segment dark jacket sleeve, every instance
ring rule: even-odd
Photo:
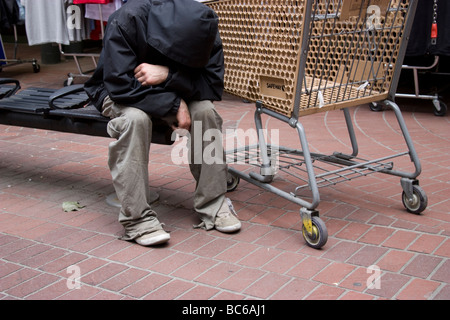
[[[176,92],[187,101],[194,100],[207,100],[220,101],[222,97],[224,85],[224,57],[222,43],[218,33],[208,64],[203,68],[196,69],[179,67],[178,70],[174,70],[172,75],[166,84],[165,88]]]
[[[139,53],[138,50],[145,50],[145,48],[140,49],[139,43],[145,46],[145,39],[138,30],[144,30],[139,19],[134,19],[128,23],[126,29],[116,20],[110,19],[105,33],[104,46],[104,71],[103,75],[104,85],[111,99],[119,104],[129,105],[140,109],[148,113],[153,116],[160,117],[165,115],[169,112],[176,112],[180,103],[180,99],[178,94],[165,88],[166,83],[156,86],[142,86],[134,75],[134,69],[142,62],[138,60]]]

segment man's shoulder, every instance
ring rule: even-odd
[[[134,1],[129,1],[124,4],[117,10],[113,14],[113,18],[123,21],[127,21],[134,17],[142,17],[147,16],[151,6],[151,0],[132,0]]]

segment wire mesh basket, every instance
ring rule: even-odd
[[[226,71],[225,76],[225,91],[254,102],[261,101],[264,106],[288,117],[293,117],[385,99],[389,94],[404,32],[409,0],[316,0],[311,7],[307,5],[308,0],[224,0],[208,3],[218,14],[220,20],[219,27],[224,46]]]

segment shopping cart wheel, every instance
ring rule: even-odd
[[[303,237],[306,241],[307,245],[313,248],[318,249],[322,247],[326,244],[328,238],[328,234],[327,229],[324,222],[317,216],[312,216],[311,219],[311,232],[308,232],[307,228],[303,222],[302,233]]]
[[[229,173],[227,175],[227,192],[229,192],[234,191],[237,187],[240,181],[240,178],[233,175]]]
[[[380,103],[376,102],[372,102],[371,104],[370,102],[370,109],[373,111],[378,112],[383,110],[383,105]]]
[[[73,84],[74,80],[73,76],[70,74],[69,73],[67,80],[64,80],[63,85],[64,87],[69,86]]]
[[[32,64],[33,72],[36,73],[40,72],[40,65],[38,63],[34,62]]]
[[[437,102],[438,105],[436,106],[435,104],[434,113],[437,116],[445,116],[447,112],[447,105],[443,102],[439,100]],[[434,104],[434,101],[433,102]]]
[[[427,196],[425,192],[421,187],[417,185],[413,185],[412,188],[412,196],[413,197],[409,198],[408,197],[404,191],[403,190],[402,197],[402,201],[404,206],[407,210],[407,211],[412,213],[419,214],[423,211],[424,211],[427,206],[428,202]]]

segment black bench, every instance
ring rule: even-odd
[[[0,124],[33,128],[72,133],[96,136],[109,137],[106,129],[109,119],[105,117],[93,106],[89,103],[89,99],[83,89],[81,84],[64,87],[60,89],[38,88],[27,88],[19,91],[20,85],[18,81],[13,79],[0,79]],[[173,142],[171,138],[172,130],[166,123],[158,119],[153,119],[153,132],[152,143],[171,145]]]
[[[21,88],[18,80],[6,78],[0,78],[0,99],[10,96],[14,94]]]

